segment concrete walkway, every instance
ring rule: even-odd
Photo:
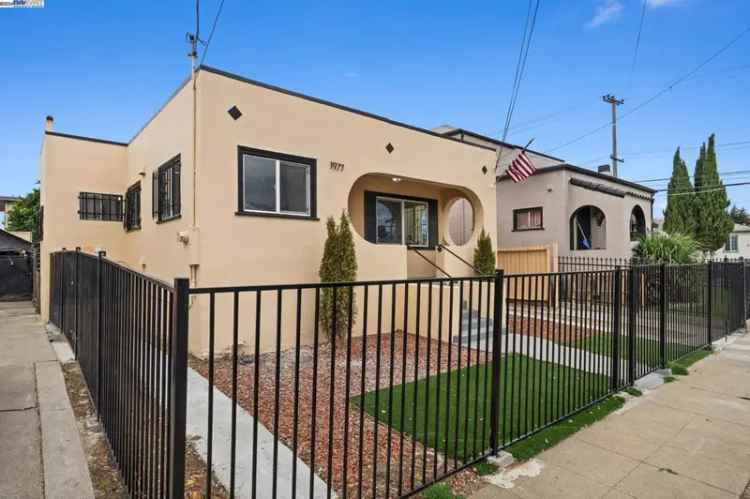
[[[473,495],[473,499],[500,498],[708,498],[739,498],[750,482],[750,334],[726,346],[722,351],[695,365],[689,375],[629,401],[624,408],[602,421],[580,432],[529,462],[517,465],[489,478],[492,483]]]
[[[94,495],[86,459],[65,386],[61,367],[47,337],[44,326],[29,302],[0,302],[0,449],[0,498],[70,498],[93,499]]]

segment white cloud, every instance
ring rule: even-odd
[[[652,8],[656,8],[668,6],[677,4],[682,3],[683,0],[646,0],[648,7]]]
[[[596,6],[595,12],[593,18],[586,24],[590,28],[594,28],[613,20],[619,16],[624,7],[618,0],[603,0],[600,4]],[[668,0],[654,0],[657,1],[670,1]]]

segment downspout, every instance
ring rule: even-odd
[[[199,238],[196,238],[198,225],[197,222],[197,144],[197,82],[198,69],[194,64],[191,72],[192,86],[192,184],[192,214],[191,237],[190,245],[200,244]],[[190,279],[192,287],[197,287],[198,283],[198,268],[199,264],[193,259],[193,252],[198,251],[198,248],[192,248],[190,256]]]

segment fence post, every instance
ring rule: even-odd
[[[741,269],[741,275],[742,297],[742,319],[741,321],[742,327],[746,327],[746,321],[748,317],[748,285],[747,266],[744,257],[740,257]]]
[[[492,360],[492,374],[491,409],[490,445],[492,450],[493,455],[497,455],[499,448],[498,422],[500,413],[500,370],[502,321],[504,274],[503,270],[495,270],[493,302],[494,300],[493,323]]]
[[[667,302],[666,298],[667,294],[666,273],[666,266],[663,262],[660,266],[660,281],[661,285],[660,294],[659,332],[659,344],[660,364],[662,369],[666,369],[666,324]]]
[[[79,266],[79,257],[81,249],[80,247],[76,247],[74,257],[74,323],[74,333],[75,343],[74,347],[75,353],[75,358],[78,359],[79,343]]]
[[[102,304],[103,300],[102,279],[102,261],[107,252],[99,250],[97,262],[97,362],[96,366],[97,380],[97,386],[96,405],[97,415],[100,415],[100,408],[102,389],[102,333],[103,329],[102,322]]]
[[[59,308],[59,325],[58,325],[60,332],[65,333],[64,308],[65,298],[65,290],[67,286],[65,276],[65,248],[63,247],[61,251],[62,252],[58,252],[58,263],[60,266],[60,281]]]
[[[188,322],[189,280],[185,278],[176,278],[174,282],[173,320],[170,381],[171,385],[170,400],[170,443],[169,470],[170,498],[175,499],[182,499],[184,495],[184,484],[186,437],[187,368],[188,342]]]
[[[707,265],[707,277],[708,275],[707,284],[707,313],[707,346],[711,347],[712,341],[712,327],[713,289],[713,279],[712,275],[713,271],[713,262],[709,261]]]
[[[638,292],[638,284],[637,275],[635,267],[631,266],[628,271],[628,295],[627,299],[628,307],[628,380],[630,385],[634,385],[636,376],[635,347],[636,328],[637,316],[636,300]]]
[[[620,355],[620,348],[621,326],[622,292],[621,267],[616,265],[614,277],[614,295],[613,324],[613,342],[612,369],[612,375],[611,388],[616,391],[620,385],[620,366],[621,362]]]

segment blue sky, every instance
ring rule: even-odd
[[[526,1],[486,2],[381,1],[377,2],[291,2],[227,0],[205,63],[232,72],[428,128],[448,123],[497,137],[501,134],[527,6]],[[184,33],[194,29],[193,1],[139,1],[117,2],[48,0],[44,9],[0,9],[0,32],[4,41],[0,56],[0,173],[0,194],[22,194],[33,187],[38,177],[38,158],[45,114],[54,114],[56,131],[127,141],[190,72]],[[609,121],[609,111],[600,96],[609,92],[626,99],[619,112],[626,112],[693,68],[749,26],[750,3],[745,0],[649,0],[637,62],[631,78],[632,59],[641,12],[641,0],[543,0],[509,140],[523,144],[535,137],[534,148],[565,158],[571,163],[591,167],[608,161],[611,134],[608,128],[562,149],[557,147]],[[747,160],[750,145],[720,146],[750,139],[746,93],[750,79],[750,33],[693,77],[619,123],[620,151],[625,160],[620,176],[635,180],[669,176],[673,149],[680,144],[692,169],[699,144],[713,131],[718,135],[720,172],[750,170]],[[202,36],[207,36],[219,0],[202,0]],[[728,190],[733,201],[750,208],[750,185]],[[750,175],[727,177],[728,181],[750,180]],[[549,119],[525,127],[524,123],[551,115]],[[657,207],[664,206],[664,195],[658,197]]]

